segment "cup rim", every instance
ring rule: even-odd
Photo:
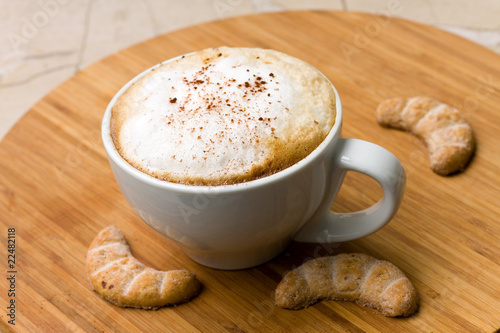
[[[159,179],[141,171],[129,164],[119,153],[114,143],[110,130],[111,110],[117,99],[136,81],[154,69],[168,62],[176,60],[192,53],[188,53],[167,60],[159,63],[145,70],[126,83],[113,97],[107,106],[103,116],[101,127],[101,136],[108,158],[129,175],[140,181],[157,188],[179,192],[188,193],[226,193],[243,190],[246,190],[268,185],[282,180],[297,172],[311,163],[326,150],[335,137],[340,136],[342,124],[342,104],[337,89],[325,75],[319,71],[328,81],[332,86],[335,96],[336,101],[335,105],[336,109],[335,121],[327,136],[311,153],[291,166],[270,175],[252,180],[233,184],[215,185],[195,185],[171,182]]]

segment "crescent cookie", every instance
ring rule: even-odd
[[[122,232],[114,226],[108,226],[97,235],[90,245],[87,255],[87,273],[93,289],[108,301],[122,307],[130,307],[156,310],[160,307],[168,305],[175,305],[189,300],[201,292],[201,284],[194,274],[185,270],[158,271],[139,262],[132,254],[129,246]]]
[[[388,317],[409,316],[417,312],[419,305],[418,296],[416,290],[410,281],[400,269],[388,261],[379,260],[364,254],[353,253],[355,254],[341,254],[334,256],[318,258],[309,261],[287,273],[276,288],[275,295],[275,302],[278,307],[298,310],[323,300],[346,301],[352,301],[378,310]]]
[[[448,105],[429,97],[421,97],[405,98],[399,97],[383,101],[378,107],[376,113],[377,120],[381,125],[406,131],[414,134],[425,143],[429,151],[430,165],[432,170],[439,175],[445,176],[463,170],[472,156],[475,146],[475,141],[472,128],[460,111]]]

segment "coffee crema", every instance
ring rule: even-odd
[[[184,184],[213,186],[240,183],[271,175],[296,163],[312,152],[325,138],[334,124],[336,112],[335,95],[332,85],[319,71],[305,62],[280,52],[267,49],[218,47],[192,53],[161,64],[133,83],[117,100],[112,108],[111,131],[114,143],[119,153],[128,163],[145,173],[162,180]]]

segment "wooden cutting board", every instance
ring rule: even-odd
[[[42,99],[19,122],[0,144],[0,208],[2,268],[5,278],[0,279],[1,328],[25,332],[199,332],[285,332],[338,331],[361,332],[492,332],[500,328],[500,210],[499,205],[500,125],[500,56],[478,45],[434,28],[390,17],[354,13],[317,11],[277,13],[236,18],[208,23],[157,37],[111,56],[83,70]],[[160,61],[188,52],[219,45],[274,48],[307,61],[323,72],[338,88],[344,107],[344,135],[374,142],[393,152],[402,162],[407,172],[407,187],[402,206],[392,221],[377,233],[356,241],[326,245],[293,243],[284,253],[267,264],[247,270],[223,271],[206,268],[191,261],[176,244],[147,227],[132,211],[123,198],[112,175],[100,138],[100,122],[107,104],[120,87],[137,74]],[[409,277],[421,295],[421,311],[409,318],[387,318],[372,309],[348,302],[322,302],[301,311],[284,310],[273,306],[273,292],[284,273],[311,258],[337,254],[342,252],[361,252],[396,263]],[[189,303],[156,311],[119,308],[101,299],[90,287],[85,270],[85,256],[90,242],[101,229],[112,223],[125,233],[137,258],[147,265],[163,270],[184,268],[194,272],[204,284],[203,292]],[[455,176],[441,177],[429,170],[426,146],[409,134],[379,127],[373,114],[379,102],[391,96],[432,96],[463,110],[475,130],[478,146],[476,154],[466,171]],[[381,197],[379,186],[365,176],[353,173],[348,175],[333,209],[340,211],[352,211],[370,206]],[[8,267],[9,254],[15,254],[15,263]],[[8,323],[11,312],[15,317],[15,326]],[[7,308],[14,301],[14,312]]]

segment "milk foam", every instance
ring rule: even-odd
[[[120,153],[131,165],[155,177],[174,182],[201,185],[218,185],[235,183],[254,179],[276,172],[293,164],[307,155],[322,141],[332,127],[335,117],[335,96],[330,84],[317,70],[302,61],[272,50],[221,47],[216,49],[208,49],[165,63],[137,81],[118,99],[112,111],[112,132],[114,141]]]

